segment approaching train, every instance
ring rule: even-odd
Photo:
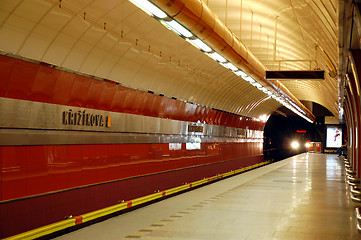
[[[0,238],[9,236],[62,220],[69,215],[74,216],[116,204],[120,201],[143,196],[221,173],[263,162],[263,135],[264,123],[253,119],[179,100],[158,94],[125,87],[115,82],[76,73],[41,62],[12,55],[1,54],[0,59],[0,132],[0,214]]]

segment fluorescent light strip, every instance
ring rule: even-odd
[[[252,84],[253,83],[256,81],[251,77],[249,76],[245,77],[244,80],[245,80]]]
[[[262,87],[258,89],[262,91],[265,93],[265,92],[267,89],[262,86]]]
[[[227,62],[227,60],[216,52],[212,52],[214,53],[208,53],[206,54],[215,60],[221,63],[223,63]]]
[[[233,73],[235,73],[235,74],[243,78],[247,77],[247,73],[246,75],[243,71],[239,70]]]
[[[253,82],[255,83],[251,84],[259,89],[263,88],[262,87],[262,85],[257,82]]]
[[[233,65],[233,64],[229,62],[227,63],[222,64],[223,66],[233,71],[237,71],[239,69]]]
[[[300,107],[296,105],[296,108],[295,105],[294,107],[295,103],[291,101],[289,102],[286,100],[279,97],[275,97],[275,101],[276,100],[284,106],[299,116],[303,118],[309,122],[312,123],[313,121],[309,118],[308,118],[306,114]]]
[[[162,21],[162,23],[178,34],[187,38],[189,38],[193,37],[193,34],[188,30],[176,21],[174,20],[170,21]]]
[[[270,96],[272,95],[272,92],[268,90],[266,90],[265,93]]]
[[[166,16],[168,15],[153,4],[146,0],[130,0],[133,4],[137,6],[145,12],[149,14],[150,15],[155,16],[161,19],[168,17]]]
[[[185,39],[189,42],[196,47],[205,52],[211,52],[212,50],[209,46],[204,43],[204,42],[197,38],[198,39]]]

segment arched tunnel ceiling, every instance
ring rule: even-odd
[[[263,0],[256,1],[250,0],[229,1],[206,0],[207,4],[218,16],[239,38],[264,65],[269,70],[313,70],[320,69],[325,71],[325,81],[301,80],[281,81],[297,98],[317,103],[325,107],[336,116],[338,115],[338,82],[337,78],[338,62],[338,14],[339,2],[335,0],[320,1],[316,0],[277,0],[273,1]]]
[[[61,0],[2,0],[0,6],[0,48],[3,53],[10,53],[49,63],[69,70],[116,81],[126,86],[153,92],[250,117],[258,117],[264,114],[270,115],[280,104],[207,56],[153,18],[146,14],[127,0]],[[264,65],[269,70],[300,70],[321,69],[326,71],[326,79],[321,81],[302,80],[298,81],[283,81],[284,85],[300,100],[312,101],[324,106],[334,114],[338,114],[337,80],[329,76],[338,62],[337,1],[278,0],[272,1],[230,0],[210,0],[205,1],[217,15],[241,40]]]

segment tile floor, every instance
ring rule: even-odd
[[[354,209],[357,205],[350,200],[344,179],[343,158],[339,158],[335,155],[305,153],[215,183],[168,199],[79,230],[56,238],[57,240],[72,239],[82,240],[101,239],[138,239],[143,240],[194,239],[218,239],[263,240],[276,239],[299,240],[347,240],[356,239],[361,240],[361,234],[356,230]]]

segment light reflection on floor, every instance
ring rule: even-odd
[[[294,240],[305,239],[309,240],[336,239],[341,240],[361,239],[361,235],[356,231],[354,211],[355,204],[349,200],[343,174],[343,159],[330,154],[305,153],[221,181],[128,213],[58,238],[61,239],[128,239],[135,238],[143,240],[168,239],[233,239],[258,240],[281,239]]]

